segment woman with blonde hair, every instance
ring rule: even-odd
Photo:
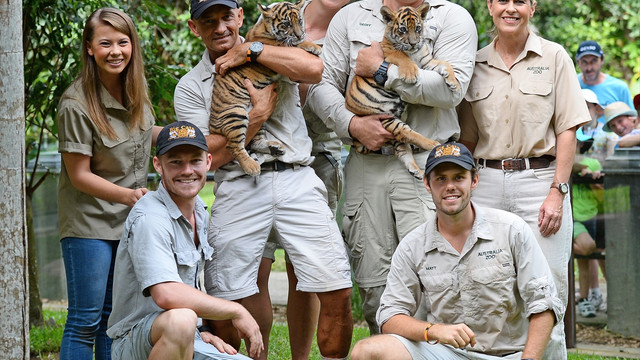
[[[97,360],[110,359],[111,340],[106,335],[107,323],[111,308],[113,270],[116,251],[124,222],[133,204],[147,192],[146,181],[152,140],[158,134],[154,127],[154,115],[147,92],[140,44],[134,24],[128,15],[114,8],[101,8],[92,13],[86,22],[82,39],[82,71],[62,96],[58,108],[59,151],[62,157],[58,196],[60,239],[67,281],[68,303],[68,314],[60,352],[61,359],[92,359],[94,354]]]
[[[487,0],[487,6],[498,34],[491,43],[478,51],[473,76],[464,100],[458,109],[461,130],[460,141],[472,151],[477,161],[481,180],[471,199],[478,205],[506,210],[521,216],[532,229],[552,271],[560,299],[566,306],[569,295],[567,269],[572,243],[572,220],[568,183],[573,163],[576,144],[576,129],[591,119],[579,85],[571,58],[562,46],[542,38],[531,29],[529,22],[536,10],[536,0]],[[567,359],[562,317],[550,320],[556,322],[544,359]]]

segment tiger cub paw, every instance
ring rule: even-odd
[[[461,93],[461,88],[459,83],[456,78],[454,71],[452,67],[447,65],[444,65],[439,67],[438,71],[441,76],[445,79],[445,82],[450,89],[457,94]]]
[[[270,154],[274,156],[280,156],[285,154],[285,152],[284,148],[282,144],[276,141],[269,141],[267,145],[269,150]]]
[[[398,72],[399,78],[407,83],[408,83],[412,84],[417,82],[417,81],[419,70],[416,64],[411,63],[410,66],[404,66],[398,67]]]
[[[259,175],[261,170],[260,166],[256,160],[250,158],[246,161],[244,161],[240,162],[240,164],[245,173],[251,176],[255,176]]]
[[[415,178],[418,180],[422,181],[424,176],[424,174],[422,170],[418,168],[408,168],[409,173]]]
[[[322,47],[312,42],[308,41],[305,41],[298,46],[302,48],[302,49],[308,52],[317,56],[319,56],[320,55],[322,51]]]

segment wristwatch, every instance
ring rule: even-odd
[[[373,77],[374,81],[380,86],[384,86],[385,83],[388,77],[387,75],[389,63],[385,61],[383,61],[379,68],[374,72]]]
[[[555,188],[559,190],[561,194],[566,195],[569,191],[569,184],[567,183],[561,183],[553,182],[550,187],[553,188]]]
[[[252,42],[247,53],[247,62],[254,62],[254,64],[257,60],[257,57],[260,55],[264,48],[263,43],[257,41],[253,42]]]

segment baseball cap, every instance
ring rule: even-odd
[[[183,121],[179,121],[168,125],[163,128],[158,135],[156,143],[156,156],[160,156],[166,153],[173,148],[180,145],[191,145],[208,152],[208,148],[205,137],[198,127],[189,122]]]
[[[591,103],[598,105],[602,107],[602,105],[600,104],[597,96],[592,90],[588,89],[582,89],[582,93],[586,102]]]
[[[609,122],[619,116],[634,116],[634,117],[638,116],[638,112],[636,110],[630,109],[628,105],[624,102],[617,101],[619,102],[614,102],[606,106],[604,110],[605,125],[603,126],[602,130],[608,132],[612,132],[609,126]]]
[[[470,151],[462,144],[454,142],[437,145],[430,153],[427,160],[425,168],[425,175],[428,175],[439,164],[447,162],[454,163],[462,167],[467,170],[471,170],[475,165],[474,159]]]
[[[593,55],[602,58],[604,54],[600,45],[595,41],[588,40],[590,41],[585,41],[580,44],[577,51],[576,55],[576,59],[579,60],[586,55]]]
[[[191,0],[190,10],[192,19],[196,20],[203,14],[205,10],[214,5],[224,5],[230,8],[234,9],[239,7],[236,0]]]
[[[636,110],[640,109],[640,94],[637,94],[633,99],[633,103]]]

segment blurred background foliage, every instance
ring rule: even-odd
[[[93,10],[103,6],[112,6],[120,8],[132,17],[138,28],[143,47],[149,91],[160,124],[166,124],[174,120],[172,101],[173,91],[178,80],[200,60],[205,47],[188,29],[189,3],[184,0],[126,0],[118,2],[99,0],[24,0],[24,33],[26,115],[27,123],[27,143],[32,158],[38,145],[54,145],[57,132],[55,121],[56,108],[59,97],[78,73],[79,61],[80,38],[84,21]],[[604,70],[611,75],[624,79],[632,87],[632,95],[640,91],[640,1],[614,0],[579,0],[570,2],[559,0],[541,0],[538,4],[532,23],[543,37],[559,43],[573,56],[580,42],[589,39],[597,40],[602,46],[606,54]],[[468,9],[475,19],[479,35],[479,48],[491,42],[492,22],[487,10],[486,1],[470,0],[452,0]],[[240,3],[244,9],[245,19],[241,34],[245,33],[258,17],[257,0],[245,0]]]

